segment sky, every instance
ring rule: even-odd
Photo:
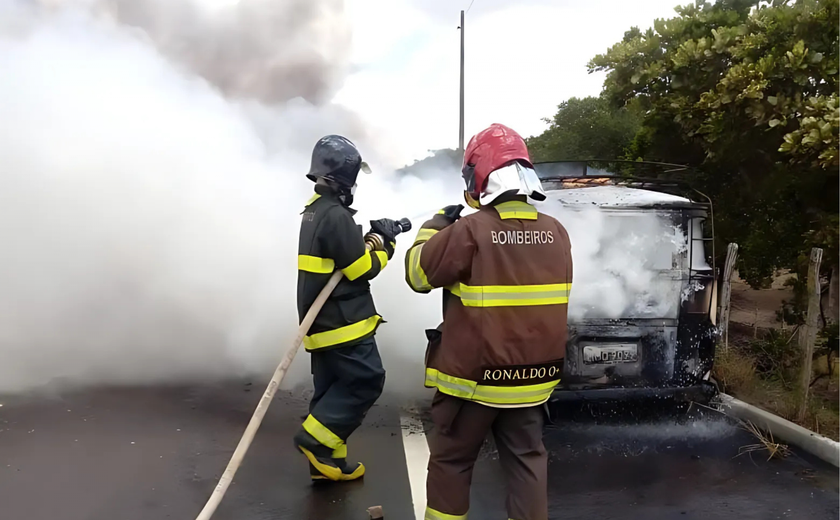
[[[643,0],[630,3],[618,0],[473,0],[465,20],[465,140],[493,122],[506,124],[525,136],[539,134],[548,126],[541,119],[555,115],[557,105],[569,97],[598,95],[605,75],[587,73],[586,63],[618,41],[631,26],[650,27],[655,19],[674,17],[673,8],[687,0]],[[351,71],[332,100],[358,113],[370,128],[385,141],[393,160],[408,163],[428,155],[429,150],[458,147],[460,9],[467,10],[471,0],[344,0],[352,32]]]

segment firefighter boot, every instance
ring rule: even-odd
[[[348,464],[346,460],[346,445],[337,450],[333,450],[319,443],[305,431],[301,431],[295,437],[294,442],[296,447],[305,455],[309,462],[311,477],[313,481],[328,480],[333,481],[343,481],[356,480],[364,475],[365,469],[362,463]]]
[[[340,480],[343,481],[348,481],[355,480],[363,476],[365,472],[365,467],[361,462],[349,463],[346,460],[346,445],[338,450],[335,450],[331,459],[341,470],[342,474]]]

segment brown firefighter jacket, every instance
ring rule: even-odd
[[[567,303],[572,280],[571,244],[565,228],[554,218],[538,212],[534,206],[515,200],[486,207],[453,223],[441,213],[424,223],[406,257],[406,280],[414,291],[422,293],[444,287],[444,321],[439,327],[439,342],[434,339],[434,331],[428,331],[430,342],[427,353],[425,385],[450,395],[496,407],[520,407],[541,404],[548,399],[561,376],[567,336]]]

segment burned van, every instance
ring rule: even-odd
[[[569,304],[569,337],[564,368],[564,377],[552,400],[624,400],[634,398],[673,398],[678,401],[707,402],[714,394],[714,386],[709,382],[716,342],[716,279],[714,267],[712,205],[699,194],[693,199],[685,194],[692,191],[677,183],[594,172],[583,163],[552,163],[535,165],[548,197],[540,209],[558,219],[568,230],[572,244],[574,275]]]

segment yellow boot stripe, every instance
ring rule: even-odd
[[[364,476],[365,472],[365,468],[363,464],[359,463],[356,469],[349,475],[345,474],[341,474],[340,480],[345,481],[350,481],[355,480]]]
[[[322,464],[310,451],[303,447],[299,446],[300,451],[304,454],[311,464],[322,474],[324,478],[334,481],[338,481],[342,479],[342,474],[339,468]],[[317,476],[313,476],[313,480],[320,480]]]
[[[343,459],[347,457],[347,446],[346,444],[342,444],[339,448],[335,449],[332,454],[332,458],[341,459]]]
[[[344,443],[344,441],[327,428],[313,416],[309,415],[302,425],[304,429],[321,444],[335,450],[340,448]]]

